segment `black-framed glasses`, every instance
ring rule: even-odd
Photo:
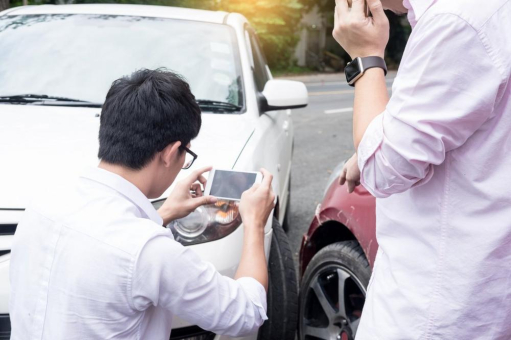
[[[184,166],[183,165],[182,169],[189,169],[193,164],[197,158],[198,157],[195,153],[185,146],[181,145],[180,148],[184,151],[186,152],[186,156]]]

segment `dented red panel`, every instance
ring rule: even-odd
[[[365,253],[372,268],[378,247],[375,235],[375,198],[362,186],[358,186],[353,194],[348,194],[346,186],[341,186],[334,182],[328,190],[321,204],[318,208],[308,231],[303,237],[300,258],[302,273],[308,263],[317,251],[314,245],[310,244],[310,240],[314,234],[325,222],[334,220],[339,222],[347,227],[352,233],[358,241]]]

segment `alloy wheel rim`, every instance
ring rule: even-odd
[[[366,295],[366,290],[364,286],[356,276],[347,268],[339,264],[335,264],[331,263],[318,271],[314,276],[307,288],[306,295],[302,312],[301,329],[302,339],[311,340],[315,339],[330,340],[354,340],[360,321],[361,314]]]

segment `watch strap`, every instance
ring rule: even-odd
[[[383,58],[374,56],[372,56],[368,57],[360,58],[362,63],[362,72],[366,72],[364,71],[371,68],[382,68],[386,77],[387,73],[387,67],[385,62]]]
[[[358,57],[353,60],[347,66],[345,71],[347,80],[350,86],[354,87],[359,78],[361,78],[367,69],[374,68],[382,68],[386,77],[387,73],[387,67],[385,62],[383,58],[375,56],[371,56],[369,57]],[[349,67],[350,73],[346,72]],[[359,72],[354,73],[355,70]]]

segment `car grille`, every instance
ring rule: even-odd
[[[9,340],[10,338],[11,330],[11,326],[10,319],[8,314],[0,314],[0,340]]]
[[[17,227],[17,224],[0,224],[0,236],[5,235],[14,235],[15,232]]]

